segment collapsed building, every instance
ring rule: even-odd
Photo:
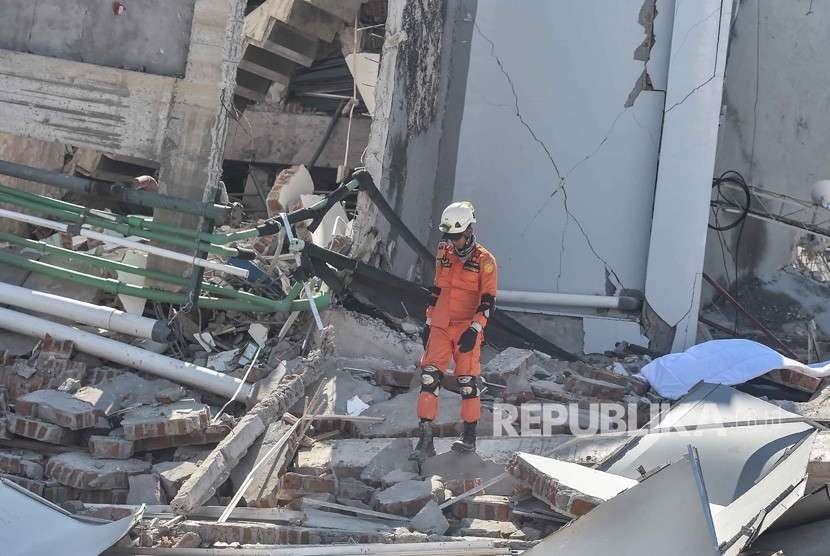
[[[67,2],[7,2],[0,28],[0,305],[0,538],[11,553],[146,554],[483,554],[538,553],[808,554],[818,546],[828,517],[827,366],[819,363],[826,345],[826,198],[812,184],[827,176],[823,137],[809,131],[825,114],[814,94],[799,90],[801,103],[758,110],[763,94],[779,101],[792,81],[820,67],[822,48],[812,46],[773,78],[762,77],[761,43],[785,60],[794,35],[816,45],[830,13],[823,4],[652,0],[597,5],[533,2],[517,6],[469,1],[189,0],[74,0]],[[460,455],[449,449],[461,400],[452,374],[441,385],[435,456],[412,462],[423,312],[428,302],[440,209],[457,197],[475,201],[481,234],[500,261],[502,280],[482,357],[482,416],[477,453]],[[769,137],[755,128],[793,117],[795,130]]]

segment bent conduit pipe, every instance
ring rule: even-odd
[[[85,324],[137,337],[151,339],[158,342],[165,342],[169,340],[170,330],[166,323],[162,321],[124,312],[110,307],[100,306],[56,295],[0,282],[0,303],[68,319],[74,322]]]
[[[50,321],[0,307],[0,327],[29,336],[43,338],[46,334],[60,341],[72,341],[78,350],[125,366],[149,373],[176,382],[189,385],[228,398],[232,397],[241,384],[240,401],[249,399],[253,388],[239,379],[218,372],[211,369],[175,359],[146,350]]]

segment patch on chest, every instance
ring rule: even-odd
[[[466,270],[477,273],[481,272],[480,271],[480,265],[478,261],[469,260],[464,263],[463,269]]]

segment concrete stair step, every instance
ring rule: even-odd
[[[276,83],[280,83],[287,86],[290,82],[292,76],[298,64],[279,55],[251,44],[249,44],[246,49],[241,61],[239,67],[248,72],[267,79]]]
[[[326,42],[331,42],[339,30],[344,27],[344,20],[329,12],[304,0],[268,0],[246,17],[245,34],[257,40],[263,40],[267,33],[262,33],[263,29],[269,32],[271,23],[265,18],[270,18],[282,22],[307,35]]]
[[[264,49],[302,65],[308,67],[313,63],[318,51],[318,41],[305,35],[294,28],[280,21],[274,21],[271,31],[267,39],[262,42],[260,46]]]
[[[261,102],[265,97],[272,82],[269,80],[239,68],[237,71],[235,94],[256,102]]]
[[[348,24],[353,26],[355,16],[359,10],[363,0],[304,0],[308,3],[339,18]]]

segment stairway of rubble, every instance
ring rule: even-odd
[[[363,0],[267,0],[246,16],[243,43],[243,54],[237,73],[235,96],[235,104],[241,110],[249,105],[263,100],[271,87],[279,87],[281,91],[287,88],[296,68],[300,66],[309,67],[314,61],[321,44],[332,42],[338,32],[347,26],[353,25],[355,16]]]

